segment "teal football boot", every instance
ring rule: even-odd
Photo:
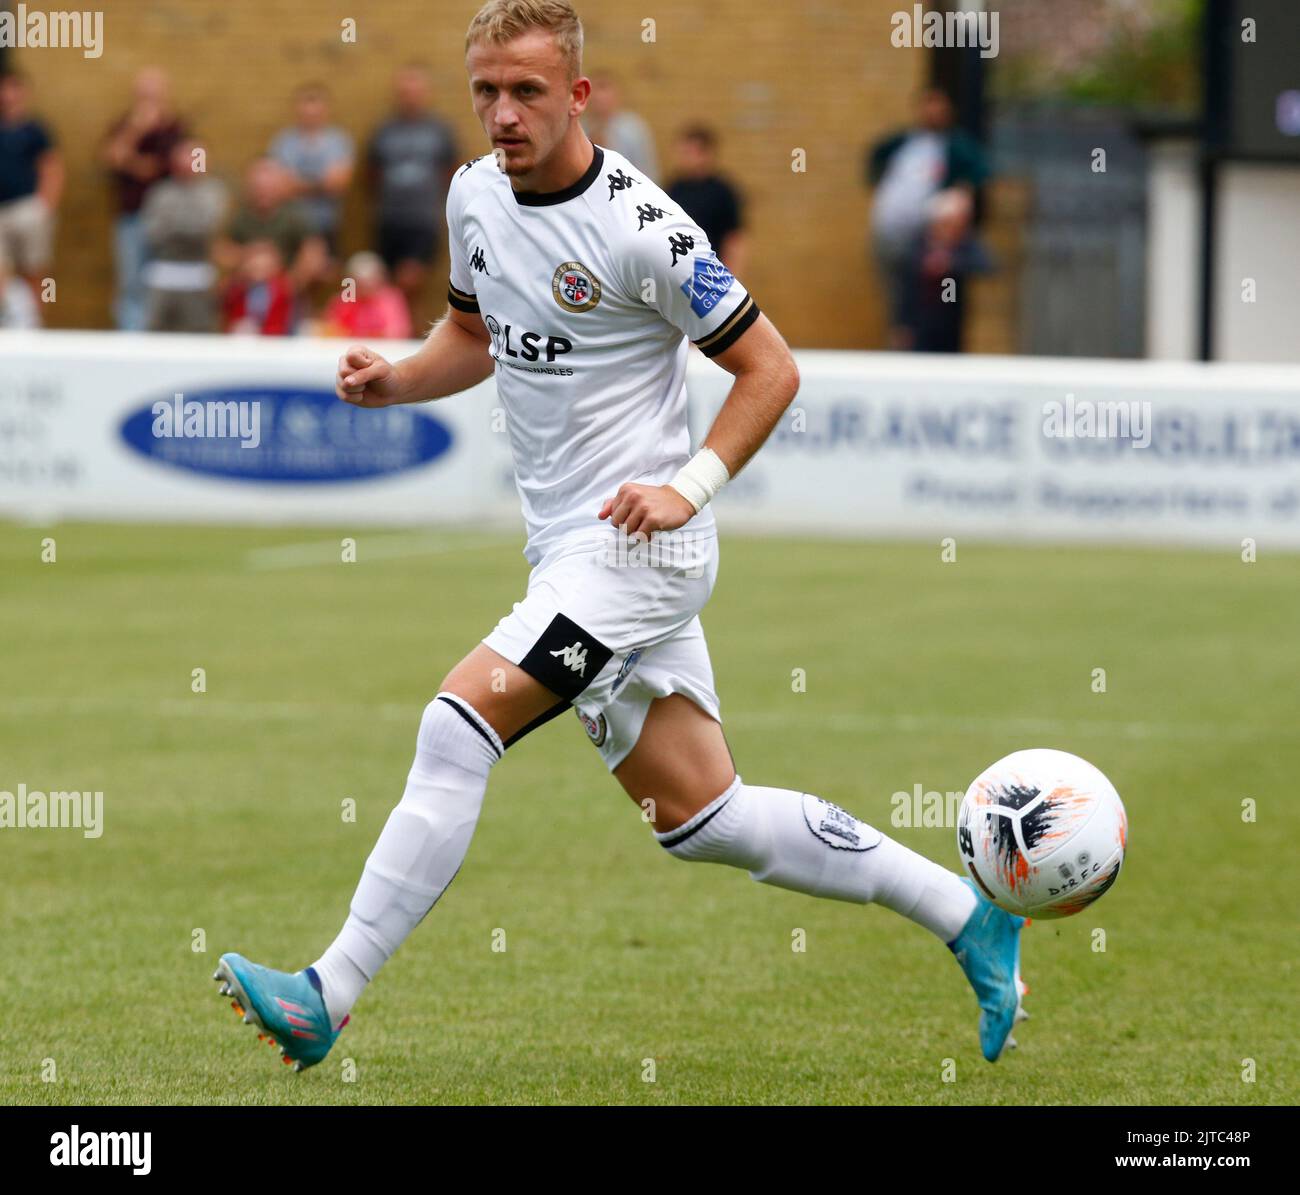
[[[220,993],[232,998],[232,1006],[245,1022],[260,1027],[258,1039],[279,1047],[283,1062],[300,1071],[323,1061],[350,1017],[346,1017],[336,1030],[331,1026],[319,979],[312,967],[293,974],[274,970],[251,962],[238,953],[226,953],[221,956],[213,978],[221,983]]]
[[[1025,918],[1007,912],[988,900],[970,879],[964,877],[963,882],[975,893],[977,904],[958,937],[948,944],[976,994],[980,1008],[979,1031],[981,1050],[987,1061],[996,1062],[1007,1048],[1014,1048],[1017,1044],[1010,1034],[1016,1023],[1029,1017],[1022,1007],[1022,997],[1029,991],[1020,976],[1020,931],[1027,922]]]

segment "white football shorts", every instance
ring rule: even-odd
[[[652,700],[674,693],[686,695],[712,717],[720,721],[719,705],[699,614],[711,594],[718,570],[717,535],[657,532],[648,545],[629,544],[624,537],[556,545],[530,572],[526,594],[482,641],[574,706],[585,730],[611,771],[622,761],[638,739]]]

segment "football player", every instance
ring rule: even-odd
[[[743,285],[722,265],[698,225],[628,160],[589,141],[580,122],[592,86],[581,70],[582,28],[568,0],[489,0],[468,26],[466,59],[472,103],[493,150],[457,171],[447,201],[451,267],[448,311],[417,353],[395,363],[357,345],[338,363],[337,396],[361,408],[423,402],[457,394],[493,375],[507,420],[532,569],[525,596],[447,675],[423,713],[406,788],[370,854],[340,934],[315,963],[295,973],[270,970],[235,954],[223,955],[216,975],[247,1019],[263,1027],[300,1069],[325,1058],[361,992],[454,880],[470,844],[492,768],[514,741],[572,707],[616,780],[650,815],[658,844],[679,859],[729,864],[764,882],[823,898],[882,905],[928,929],[954,953],[979,998],[982,1053],[997,1060],[1020,1013],[1019,918],[997,908],[969,883],[816,795],[743,781],[727,747],[700,617],[719,567],[711,500],[761,447],[798,391],[798,371],[786,343]],[[691,344],[735,377],[699,451],[690,452],[684,379]],[[619,537],[657,548],[647,563]]]

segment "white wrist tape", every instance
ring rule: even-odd
[[[696,453],[668,484],[682,495],[694,508],[697,514],[730,479],[730,475],[725,465],[713,450],[706,447]]]

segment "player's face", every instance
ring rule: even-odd
[[[580,114],[584,105],[575,93],[575,84],[551,33],[534,29],[505,44],[477,43],[469,48],[467,63],[474,108],[507,175],[526,176],[543,164],[568,131],[571,118]]]

